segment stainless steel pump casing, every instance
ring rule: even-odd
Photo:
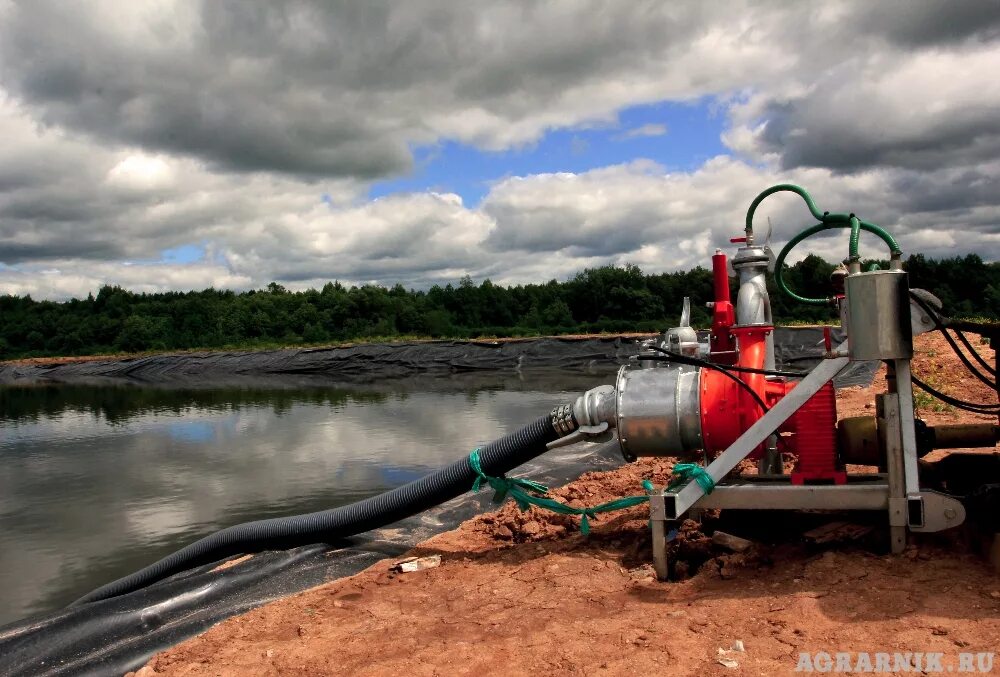
[[[700,368],[683,365],[652,369],[626,365],[619,370],[615,390],[617,395],[616,424],[618,440],[625,458],[631,460],[639,456],[671,456],[700,450],[703,446],[701,421]]]

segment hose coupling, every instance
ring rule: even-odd
[[[598,426],[602,423],[606,423],[611,427],[615,426],[617,404],[615,387],[610,385],[602,385],[587,391],[577,399],[573,406],[573,413],[578,424],[583,427]]]
[[[561,437],[546,446],[551,449],[583,441],[594,442],[602,442],[612,439],[610,428],[615,425],[616,393],[614,386],[603,385],[586,392],[578,398],[573,405],[563,405],[555,408],[551,413],[552,426]]]
[[[570,434],[576,430],[579,426],[577,420],[574,415],[573,406],[565,404],[557,407],[552,410],[551,415],[552,425],[555,431],[562,437]]]

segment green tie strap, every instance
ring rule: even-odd
[[[581,519],[580,530],[585,537],[590,533],[589,519],[596,519],[598,514],[620,510],[642,504],[649,501],[649,494],[619,498],[591,507],[577,508],[548,497],[548,489],[545,485],[529,480],[504,477],[490,477],[483,472],[478,447],[469,454],[469,465],[477,475],[471,490],[477,493],[484,483],[488,484],[495,492],[493,499],[494,503],[500,503],[509,495],[521,510],[527,510],[529,506],[535,506],[561,515],[579,515]],[[643,480],[643,487],[648,492],[656,491],[653,484],[647,480]],[[695,472],[691,474],[700,483]],[[706,476],[710,483],[711,478]]]
[[[668,485],[667,490],[671,491],[688,483],[693,479],[702,489],[706,495],[712,493],[715,487],[715,482],[703,467],[694,463],[679,463],[674,466],[672,474],[678,478]]]

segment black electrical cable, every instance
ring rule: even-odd
[[[718,365],[717,364],[706,361],[697,363],[700,365],[706,363],[721,367],[729,371],[735,372],[767,375],[794,378],[802,378],[807,375],[807,372],[786,371],[759,369],[734,365]],[[638,359],[649,359],[659,361],[674,361],[669,355],[662,354],[660,355],[641,355]],[[656,349],[662,351],[663,349],[658,348]]]
[[[952,337],[948,332],[936,311],[929,306],[926,302],[911,291],[910,296],[928,315],[935,322],[935,328],[942,333],[952,349],[969,371],[981,381],[992,388],[996,390],[997,384],[979,371],[977,367],[970,362],[964,353]],[[963,341],[981,364],[985,364],[983,358],[973,349],[963,335],[962,337]],[[995,375],[994,371],[990,370]]]
[[[935,327],[943,334],[953,350],[968,370],[982,382],[995,390],[997,386],[996,382],[984,375],[972,364],[958,345],[948,332],[937,313],[922,299],[911,291],[910,296],[928,315],[935,323]]]
[[[717,365],[708,361],[701,361],[718,366],[724,366],[724,368],[731,371],[776,376],[795,378],[803,378],[809,372],[775,370],[759,369],[734,365]],[[679,354],[657,346],[649,346],[653,349],[668,356]],[[659,357],[648,356],[644,356],[639,359],[659,359]],[[803,359],[817,359],[813,357]],[[693,359],[701,359],[699,358],[690,358]]]
[[[233,555],[321,542],[329,543],[392,523],[435,506],[469,491],[477,477],[470,465],[468,457],[464,457],[434,473],[387,492],[342,507],[301,515],[260,520],[232,526],[205,537],[132,574],[101,587],[76,601],[73,605],[106,599],[137,590],[177,573]],[[561,437],[554,428],[553,415],[546,415],[523,428],[481,447],[479,453],[483,471],[492,476],[498,476],[544,453],[547,444]]]
[[[653,347],[665,355],[661,356],[643,356],[643,359],[663,359],[666,361],[712,369],[720,372],[735,382],[743,389],[752,396],[764,413],[768,413],[769,409],[761,397],[746,383],[728,371],[729,366],[718,365],[708,361],[692,357],[679,354],[659,347]]]
[[[920,380],[917,376],[911,374],[911,379],[914,384],[929,394],[954,407],[972,412],[993,415],[1000,413],[1000,405],[987,405],[969,402],[945,394]]]
[[[962,331],[956,328],[951,328],[980,365],[990,374],[996,377],[997,373],[995,369],[976,351]]]
[[[748,373],[765,375],[770,376],[794,378],[802,378],[806,376],[807,372],[776,370],[760,369],[735,365],[724,365],[727,370],[743,373]]]

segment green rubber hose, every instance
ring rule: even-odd
[[[834,227],[844,227],[849,226],[853,229],[849,251],[849,257],[856,257],[858,253],[858,247],[860,236],[860,230],[866,230],[880,237],[888,246],[893,255],[898,256],[902,253],[898,244],[891,234],[879,226],[859,219],[854,214],[821,212],[807,191],[801,187],[793,184],[778,184],[763,191],[754,199],[747,211],[745,229],[747,237],[752,239],[753,233],[753,217],[758,206],[767,197],[778,192],[792,192],[802,197],[812,216],[822,223]],[[858,220],[858,225],[856,229],[852,220]]]
[[[881,238],[890,248],[895,256],[900,253],[897,244],[890,234],[880,227],[855,218],[853,222],[849,221],[845,223],[819,223],[800,232],[785,245],[777,256],[775,263],[775,283],[780,290],[794,300],[810,305],[825,305],[831,302],[831,298],[811,298],[801,296],[788,288],[783,278],[783,267],[785,259],[792,249],[802,241],[820,232],[843,227],[851,227],[853,236],[854,222],[858,223],[858,229],[870,232]]]
[[[801,296],[789,289],[783,280],[782,267],[787,254],[801,241],[813,235],[826,230],[845,227],[850,229],[849,249],[848,260],[854,262],[860,261],[859,248],[861,231],[864,230],[872,233],[884,241],[889,248],[893,257],[901,256],[901,250],[897,242],[889,232],[877,225],[861,220],[853,214],[821,212],[807,191],[801,187],[794,184],[778,184],[761,192],[753,201],[747,211],[745,229],[748,244],[753,242],[753,217],[758,206],[767,197],[778,192],[791,192],[801,196],[810,212],[820,223],[804,230],[790,240],[778,255],[775,265],[775,282],[780,290],[794,300],[811,305],[826,305],[831,299],[815,299]]]
[[[773,194],[779,192],[792,192],[797,194],[802,197],[813,216],[819,221],[823,221],[823,213],[819,211],[808,192],[801,187],[793,184],[777,184],[763,191],[754,199],[749,208],[746,217],[746,234],[751,237],[753,228],[752,223],[754,214],[757,207],[764,199]]]
[[[856,262],[860,260],[859,248],[860,234],[860,220],[852,214],[849,219],[850,228],[849,249],[848,259],[852,262]]]

